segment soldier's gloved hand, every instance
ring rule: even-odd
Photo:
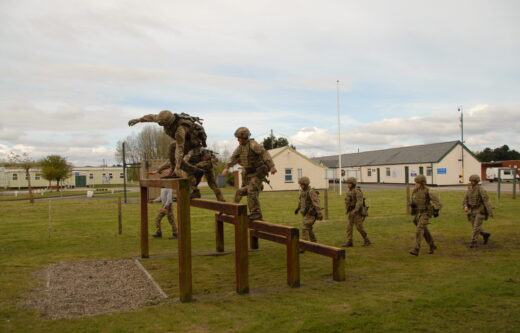
[[[135,125],[135,124],[139,123],[139,119],[131,119],[133,120],[129,120],[128,125],[131,126]]]
[[[321,221],[322,219],[323,221],[323,216],[321,212],[318,212],[316,216],[316,219]]]
[[[300,208],[296,208],[298,209],[295,209],[294,213],[296,216],[299,212]]]
[[[411,208],[413,209],[417,208],[417,204],[413,202],[411,202],[410,205]]]
[[[433,217],[435,217],[435,218],[439,216],[439,209],[437,208],[436,207],[433,211]]]

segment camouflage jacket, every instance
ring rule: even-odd
[[[362,192],[360,188],[356,186],[348,191],[346,194],[345,199],[345,204],[347,212],[354,211],[361,213],[362,211],[363,205],[363,201],[364,197]]]
[[[321,207],[319,197],[319,192],[309,186],[308,185],[306,190],[300,190],[298,209],[302,215],[310,215],[314,216],[321,211]]]
[[[430,192],[428,186],[423,188],[415,188],[412,192],[411,198],[412,210],[412,214],[414,215],[418,213],[428,212],[432,216],[434,208],[440,209],[442,206],[437,196]]]
[[[240,165],[246,169],[246,173],[251,173],[258,168],[263,166],[267,166],[268,170],[274,167],[274,163],[269,153],[263,146],[259,144],[253,139],[249,139],[244,145],[240,144],[235,150],[231,156],[229,161],[226,167],[233,167],[236,163]]]
[[[475,186],[470,186],[467,191],[464,198],[463,202],[463,206],[467,207],[472,210],[479,210],[483,214],[493,214],[493,209],[489,201],[487,191],[478,184]]]

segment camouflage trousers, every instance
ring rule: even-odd
[[[208,169],[210,170],[204,170],[204,175],[206,179],[208,186],[211,188],[215,195],[218,201],[222,201],[223,202],[225,201],[223,195],[221,191],[218,187],[216,183],[216,179],[212,169]]]
[[[171,204],[170,207],[166,209],[166,213],[163,213],[161,208],[158,212],[155,218],[156,233],[162,233],[161,228],[161,221],[165,215],[166,216],[167,216],[168,221],[172,229],[172,233],[173,235],[177,235],[177,229],[173,214],[173,210]]]
[[[315,235],[313,231],[313,226],[316,220],[316,216],[312,215],[305,214],[303,217],[302,235],[302,239],[305,240],[313,242],[317,242],[316,236]]]
[[[484,233],[483,224],[485,220],[485,215],[480,213],[480,209],[473,209],[467,214],[469,222],[472,224],[472,242],[477,242],[478,238],[478,236],[482,233]]]
[[[190,187],[192,191],[197,188],[198,183],[195,175],[200,171],[200,170],[193,165],[183,160],[182,160],[180,168],[186,174],[186,178],[188,178],[190,182]],[[170,166],[173,170],[176,164],[175,156],[176,150],[176,143],[172,142],[169,147],[170,157],[169,155]],[[192,155],[198,154],[198,151],[200,151],[201,147],[196,147],[187,151],[185,149],[185,154],[189,152],[193,152]]]
[[[352,242],[353,240],[353,227],[356,226],[356,228],[366,242],[368,238],[366,231],[364,229],[364,223],[365,217],[362,216],[358,214],[354,215],[352,215],[348,214],[348,220],[346,232],[347,234],[347,242]]]
[[[434,241],[432,236],[428,229],[429,220],[430,218],[427,212],[419,213],[415,215],[413,222],[416,226],[416,231],[414,243],[414,249],[419,250],[422,238],[424,238],[430,247],[434,246]]]
[[[262,214],[260,205],[259,196],[260,193],[263,189],[263,177],[261,177],[256,173],[250,173],[246,174],[243,174],[242,177],[243,182],[242,187],[237,190],[234,199],[234,203],[239,203],[244,196],[247,196],[247,202],[250,214],[257,213]]]

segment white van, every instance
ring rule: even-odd
[[[493,167],[495,168],[487,168],[486,171],[486,177],[489,182],[498,181],[499,172],[499,168]],[[514,170],[512,169],[503,169],[501,172],[501,177],[502,181],[506,181],[513,180],[514,174]],[[518,179],[518,174],[517,177]]]

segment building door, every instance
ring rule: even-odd
[[[75,178],[75,187],[86,187],[86,176],[84,175],[85,176],[76,175]]]
[[[423,167],[419,167],[419,173],[420,175],[424,175],[424,168]]]
[[[377,183],[380,183],[380,168],[377,168]]]
[[[407,166],[405,166],[405,184],[409,184],[409,167]]]

